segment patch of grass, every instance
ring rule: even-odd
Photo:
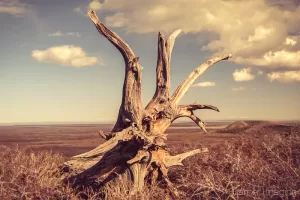
[[[73,199],[75,196],[71,188],[62,185],[59,176],[58,168],[64,162],[64,158],[58,154],[54,154],[48,151],[32,152],[25,151],[24,149],[15,148],[11,148],[4,146],[0,146],[0,199],[6,200],[7,199]]]
[[[172,180],[183,193],[183,195],[192,199],[289,199],[300,199],[300,127],[294,127],[289,134],[282,134],[267,132],[259,132],[256,134],[244,134],[238,139],[211,146],[209,154],[205,156],[196,156],[185,161],[185,167],[175,168],[169,173]],[[179,153],[186,150],[182,147],[173,149],[174,152]]]
[[[209,153],[204,155],[196,155],[184,161],[185,166],[171,168],[169,172],[169,177],[179,191],[182,199],[296,199],[300,199],[300,128],[295,126],[289,133],[281,134],[261,131],[256,134],[241,135],[240,138],[214,145],[209,148]],[[119,177],[115,181],[111,182],[99,191],[94,191],[88,188],[82,191],[75,190],[67,185],[63,185],[60,178],[59,168],[65,160],[61,155],[49,152],[50,151],[30,152],[23,149],[0,146],[0,200],[13,199],[71,199],[105,199],[109,200],[116,199],[141,199],[150,200],[165,199],[169,197],[165,190],[161,189],[161,185],[147,186],[144,191],[134,197],[129,195],[132,189],[128,173]],[[176,154],[198,147],[194,145],[173,145],[171,148],[172,153]]]

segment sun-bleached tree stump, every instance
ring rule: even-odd
[[[123,88],[123,92],[122,103],[119,110],[117,121],[111,132],[107,133],[100,132],[100,134],[106,141],[91,151],[72,157],[65,165],[69,174],[64,178],[75,187],[80,185],[101,187],[102,186],[127,170],[130,170],[133,184],[133,193],[137,192],[143,189],[144,183],[148,181],[151,183],[155,182],[158,177],[161,177],[167,184],[174,197],[178,196],[178,193],[169,180],[167,174],[170,167],[177,165],[183,165],[181,161],[190,156],[208,151],[206,148],[193,150],[188,152],[177,155],[170,155],[166,146],[167,135],[163,133],[172,123],[175,120],[182,117],[187,117],[192,120],[206,133],[205,125],[194,113],[195,110],[202,109],[210,109],[219,112],[217,107],[210,105],[205,105],[198,103],[187,105],[179,105],[180,101],[195,80],[211,66],[219,61],[229,59],[231,54],[224,55],[212,58],[196,68],[178,87],[172,95],[170,95],[170,69],[171,55],[175,40],[182,30],[176,30],[169,37],[165,38],[162,33],[158,33],[158,54],[156,72],[156,90],[153,97],[144,109],[141,98],[142,74],[142,68],[137,57],[128,45],[115,33],[110,30],[101,22],[93,11],[89,11],[88,15],[95,25],[100,34],[107,38],[121,53],[124,59],[125,65],[125,78]]]

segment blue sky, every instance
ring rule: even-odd
[[[155,92],[155,73],[157,50],[157,34],[161,29],[166,35],[181,27],[183,31],[176,41],[172,56],[171,76],[172,92],[193,69],[214,55],[233,53],[232,61],[222,61],[206,71],[195,83],[182,100],[183,104],[198,102],[217,106],[221,112],[205,111],[197,111],[196,114],[204,120],[251,119],[282,120],[300,120],[300,30],[298,25],[300,21],[300,6],[291,2],[275,0],[263,1],[259,0],[229,1],[219,0],[213,1],[193,0],[188,4],[183,4],[181,0],[127,1],[116,0],[96,1],[22,0],[0,0],[0,42],[1,46],[0,59],[0,123],[33,122],[66,122],[71,121],[84,122],[93,121],[110,122],[116,119],[121,100],[121,95],[124,76],[124,63],[121,55],[105,38],[98,33],[90,19],[84,15],[88,9],[95,10],[99,18],[126,41],[140,59],[143,68],[143,102],[145,106]]]

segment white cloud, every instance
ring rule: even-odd
[[[43,50],[36,50],[32,51],[32,58],[40,62],[51,63],[56,64],[62,66],[70,66],[80,68],[80,67],[84,67],[92,65],[95,65],[98,61],[99,60],[95,57],[91,57],[87,56],[84,50],[80,47],[65,45],[61,46],[56,46]]]
[[[244,81],[248,81],[256,79],[254,78],[256,77],[252,74],[251,73],[252,69],[250,68],[244,68],[240,70],[235,70],[233,74],[233,76],[234,80],[239,82]]]
[[[0,13],[6,13],[8,14],[17,16],[25,14],[28,10],[29,9],[27,4],[23,3],[21,3],[17,0],[2,0],[0,3]]]
[[[240,57],[236,59],[236,62],[242,64],[250,64],[254,63],[258,66],[272,68],[272,67],[277,68],[281,68],[300,69],[300,51],[294,51],[296,52],[284,50],[279,50],[281,51],[272,51],[266,52],[263,56],[263,58],[242,58]]]
[[[99,0],[94,0],[90,2],[88,8],[95,11],[99,11],[101,8],[101,2],[100,4]]]
[[[247,89],[244,87],[235,87],[237,88],[232,88],[232,91],[237,92],[243,91]]]
[[[216,83],[214,82],[201,82],[199,83],[193,84],[192,87],[211,87],[216,85]]]
[[[292,46],[296,45],[297,41],[294,39],[290,37],[287,37],[285,41],[286,46],[287,45],[291,45]]]
[[[62,36],[63,35],[61,31],[56,31],[56,32],[48,34],[48,36]]]
[[[158,0],[146,1],[138,0],[126,1],[126,3],[122,0],[111,0],[101,3],[97,0],[93,0],[89,5],[89,9],[109,11],[111,14],[105,18],[106,25],[113,27],[123,27],[129,32],[142,33],[157,32],[161,29],[166,32],[170,32],[182,28],[184,33],[214,33],[216,37],[209,38],[208,44],[202,49],[211,51],[217,54],[230,53],[234,55],[233,61],[238,63],[269,68],[281,68],[300,69],[300,29],[298,25],[300,22],[300,6],[293,6],[293,9],[286,9],[292,6],[271,6],[270,1],[258,0],[245,0],[241,1],[231,0],[216,0],[212,1],[204,0],[191,0],[187,3],[181,0]],[[288,1],[282,1],[281,4],[288,4]]]
[[[48,36],[72,36],[81,37],[81,34],[77,32],[73,32],[63,33],[60,31],[56,31],[56,32],[48,34]]]
[[[283,72],[272,72],[267,74],[268,79],[272,82],[275,80],[280,81],[278,82],[289,83],[296,82],[300,82],[300,71],[287,71]]]

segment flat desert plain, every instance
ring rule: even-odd
[[[82,153],[92,149],[104,141],[99,135],[99,131],[108,132],[112,129],[113,125],[111,124],[67,124],[51,125],[6,125],[0,126],[0,145],[25,147],[34,151],[43,150],[50,150],[56,153],[60,153],[65,156],[68,157]],[[210,133],[205,133],[197,126],[192,123],[177,123],[171,126],[165,133],[168,134],[168,142],[169,147],[180,145],[190,145],[194,147],[209,147],[210,145],[234,139],[238,137],[238,134],[226,133],[216,133],[217,129],[222,129],[232,122],[209,122],[207,125],[207,129]]]

